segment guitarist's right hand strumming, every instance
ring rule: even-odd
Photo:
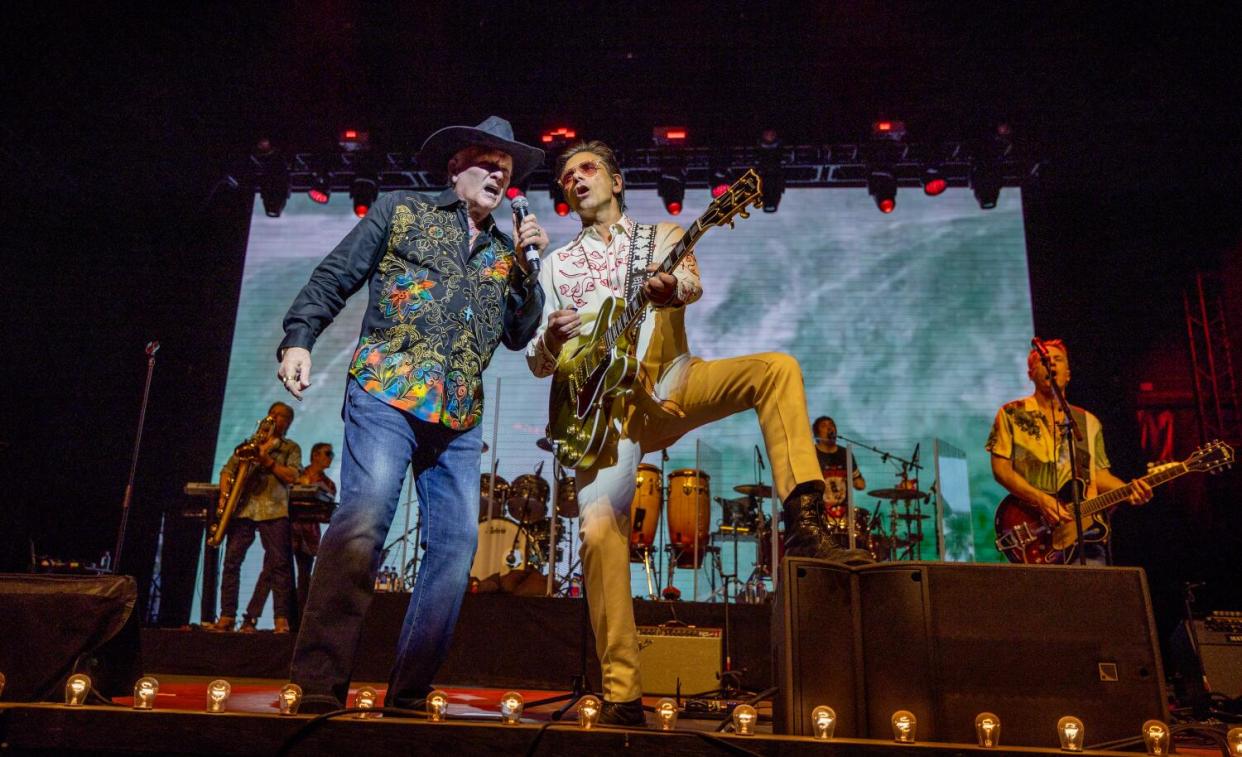
[[[544,344],[553,355],[559,355],[565,342],[580,335],[582,323],[581,318],[575,309],[553,311],[549,316],[544,334]]]

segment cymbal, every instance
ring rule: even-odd
[[[745,484],[737,485],[733,488],[735,492],[752,497],[761,498],[766,498],[772,496],[772,490],[769,485],[761,484]]]
[[[552,442],[548,437],[541,437],[536,441],[536,445],[538,448],[547,452],[554,452]]]
[[[929,494],[916,490],[891,488],[889,489],[882,489],[872,490],[868,492],[868,496],[874,497],[887,500],[914,500],[927,498]]]

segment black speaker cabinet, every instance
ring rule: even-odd
[[[1180,674],[1186,688],[1185,696],[1189,700],[1206,703],[1210,694],[1219,694],[1231,698],[1242,698],[1242,613],[1236,612],[1214,613],[1204,620],[1195,620],[1192,627],[1183,620],[1172,637],[1171,652],[1173,666]]]
[[[891,739],[891,714],[903,708],[917,715],[919,740],[974,743],[974,716],[988,710],[1002,719],[1002,744],[1017,746],[1058,746],[1054,727],[1061,716],[1074,715],[1083,721],[1088,745],[1136,735],[1148,718],[1167,719],[1164,680],[1145,577],[1141,569],[934,563],[886,563],[856,567],[803,558],[784,560],[773,618],[773,664],[779,690],[773,707],[776,732],[809,736],[811,709],[828,704],[838,713],[838,736]]]

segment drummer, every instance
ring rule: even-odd
[[[816,452],[825,482],[824,502],[828,518],[840,520],[844,519],[846,504],[847,450],[837,444],[837,427],[834,420],[826,415],[816,418],[812,426],[815,439]],[[856,465],[853,470],[853,487],[857,490],[865,489],[866,481]]]

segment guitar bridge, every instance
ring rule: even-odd
[[[1033,531],[1028,523],[1019,523],[995,540],[996,549],[1002,552],[1015,549],[1022,550],[1025,546],[1039,540],[1038,529]]]

